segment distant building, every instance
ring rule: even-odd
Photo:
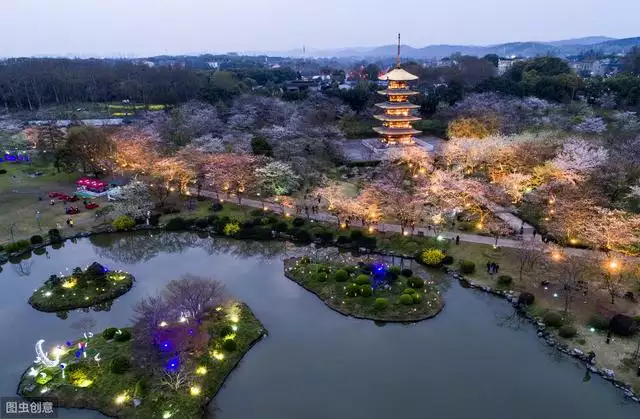
[[[309,80],[294,80],[290,81],[286,81],[284,86],[285,90],[289,92],[296,92],[308,90],[315,91],[320,91],[320,85],[319,81]]]
[[[605,74],[605,66],[607,65],[606,60],[601,60],[594,59],[590,60],[584,60],[575,62],[570,64],[573,69],[579,74],[584,75],[595,76],[599,76]]]
[[[207,62],[208,67],[214,69],[219,69],[220,63],[216,61],[212,61],[214,62]]]
[[[498,65],[498,75],[502,75],[505,73],[517,62],[523,61],[523,59],[515,56],[509,56],[511,57],[507,57],[499,58]]]

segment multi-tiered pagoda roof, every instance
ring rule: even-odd
[[[390,144],[394,144],[409,145],[414,143],[414,136],[421,132],[413,128],[411,124],[422,119],[412,114],[412,110],[419,108],[419,106],[409,102],[408,98],[419,93],[409,89],[409,82],[419,78],[400,67],[400,39],[398,36],[398,56],[396,68],[378,78],[388,82],[387,89],[378,91],[379,94],[387,96],[388,101],[376,104],[376,106],[384,110],[383,114],[373,116],[383,122],[383,126],[372,129],[383,136],[383,141]]]

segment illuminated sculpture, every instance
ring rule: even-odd
[[[60,360],[60,356],[63,352],[63,349],[59,347],[55,347],[53,351],[53,355],[55,356],[55,359],[51,360],[41,347],[45,341],[43,338],[36,343],[35,348],[36,353],[37,357],[35,361],[37,363],[41,363],[47,367],[54,367],[58,365]]]
[[[411,145],[415,143],[414,136],[420,133],[421,131],[414,129],[411,124],[421,119],[412,114],[412,110],[419,108],[419,106],[409,102],[408,97],[419,93],[409,89],[408,82],[413,81],[419,78],[400,67],[400,34],[398,34],[398,44],[397,63],[395,68],[387,73],[379,77],[379,80],[383,80],[388,82],[387,89],[377,92],[388,97],[388,101],[376,104],[376,106],[384,110],[385,114],[375,115],[374,117],[383,122],[383,126],[372,129],[383,136],[382,141],[390,144]]]

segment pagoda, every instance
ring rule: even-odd
[[[379,77],[379,80],[383,80],[388,81],[387,89],[377,92],[388,97],[388,101],[376,104],[376,106],[384,110],[384,114],[376,115],[374,117],[383,122],[383,126],[372,128],[378,133],[382,135],[382,141],[388,144],[395,145],[413,145],[415,142],[414,136],[420,133],[421,131],[414,129],[411,124],[421,119],[412,114],[412,110],[420,107],[409,102],[408,97],[419,93],[409,89],[408,82],[413,81],[418,79],[418,77],[401,68],[400,61],[400,34],[398,34],[398,42],[397,63],[394,69]]]

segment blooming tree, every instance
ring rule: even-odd
[[[127,215],[133,218],[143,218],[147,217],[148,212],[152,210],[153,204],[149,187],[146,183],[139,181],[133,181],[128,184],[120,187],[120,192],[117,201],[112,205],[113,212],[116,216],[123,215]]]
[[[574,183],[582,181],[587,175],[605,163],[609,156],[607,150],[600,146],[593,145],[583,139],[577,138],[573,138],[565,141],[561,150],[552,162],[558,169],[562,171],[564,180],[570,183]]]
[[[266,196],[275,195],[288,195],[300,186],[301,179],[293,170],[289,164],[279,161],[272,161],[265,166],[256,168],[255,173],[259,188]]]

